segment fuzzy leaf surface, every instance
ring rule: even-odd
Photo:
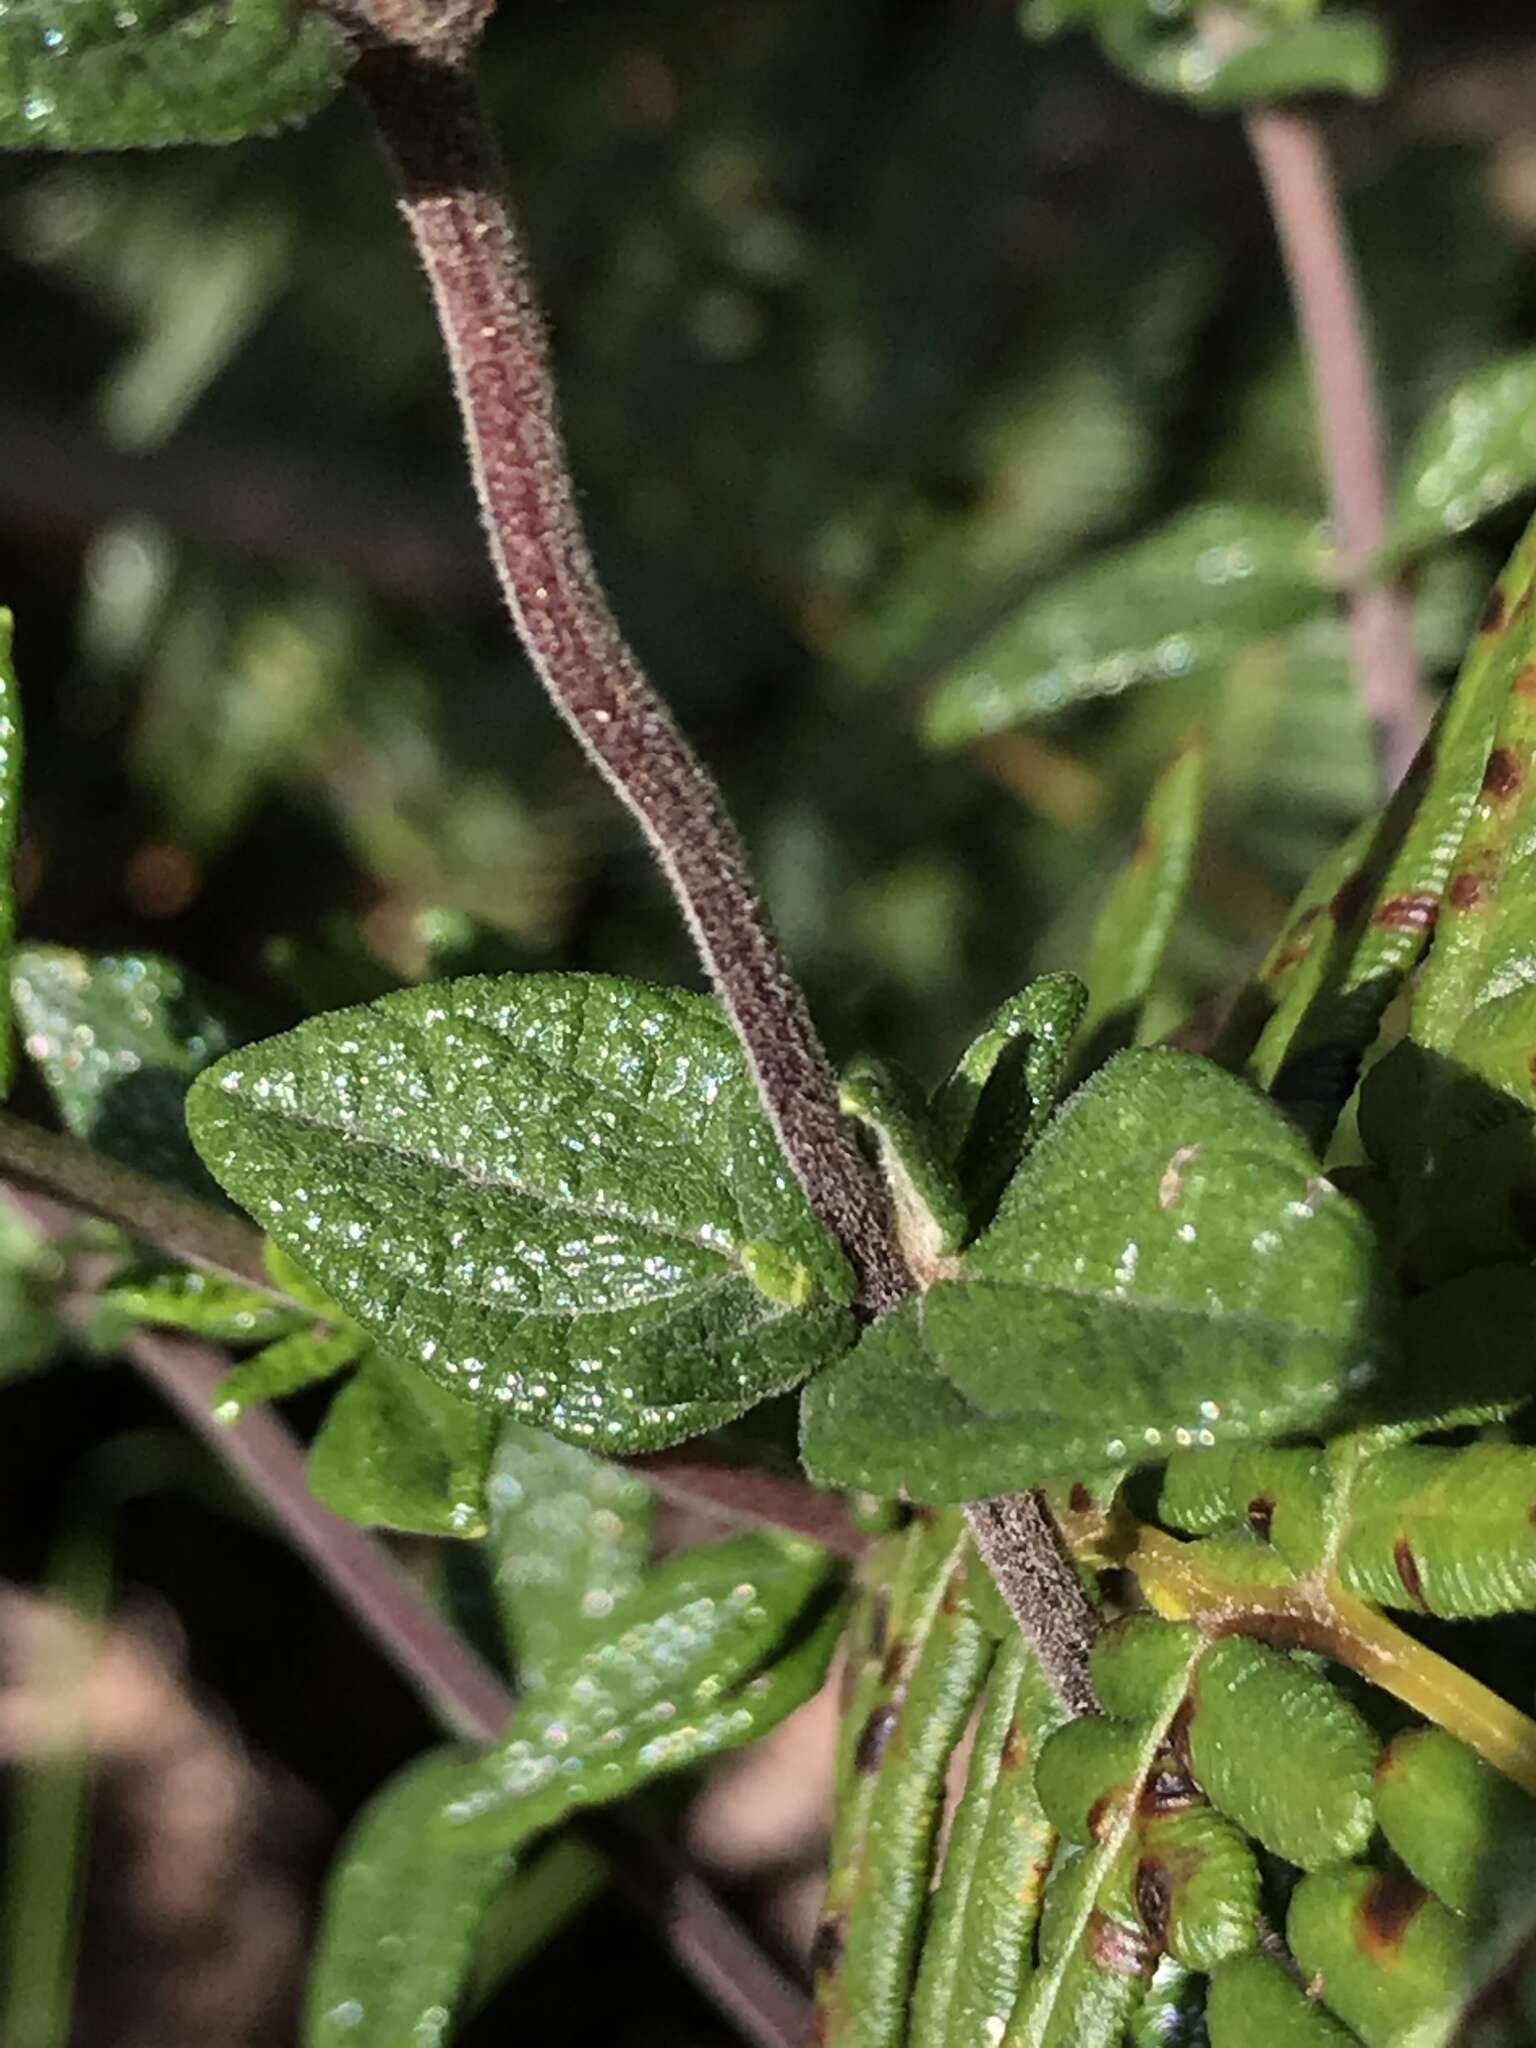
[[[1463,1619],[1536,1609],[1536,1446],[1486,1443],[1454,1448],[1408,1444],[1372,1458],[1354,1484],[1337,1559],[1338,1574],[1349,1591],[1387,1606]]]
[[[459,1752],[439,1748],[422,1757],[388,1783],[353,1824],[328,1878],[318,1945],[307,1982],[302,2048],[401,2048],[401,2044],[435,2044],[447,2041],[450,2017],[471,1975],[476,1939],[486,1908],[511,1869],[511,1857],[494,1851],[470,1859],[455,1854],[439,1840],[434,1826],[444,1798],[464,1766]]]
[[[1067,1103],[1008,1187],[992,1229],[966,1254],[958,1277],[929,1289],[922,1306],[923,1344],[961,1394],[992,1421],[1011,1423],[1028,1452],[1016,1485],[1230,1438],[1260,1438],[1317,1425],[1376,1383],[1389,1352],[1373,1278],[1373,1240],[1365,1217],[1318,1175],[1305,1141],[1267,1100],[1212,1065],[1182,1053],[1140,1050],[1116,1058]]]
[[[442,1809],[442,1837],[474,1857],[489,1847],[509,1848],[580,1808],[616,1798],[644,1782],[748,1742],[801,1702],[821,1681],[841,1622],[836,1612],[819,1603],[826,1557],[815,1545],[762,1532],[750,1532],[669,1559],[608,1617],[602,1630],[519,1711],[495,1746],[464,1767]]]
[[[650,1549],[652,1492],[642,1477],[525,1425],[510,1422],[500,1432],[486,1489],[494,1585],[521,1693],[539,1692],[562,1666],[572,1661],[618,1606],[638,1592]]]
[[[1316,526],[1297,515],[1264,507],[1210,504],[1181,515],[1154,533],[1027,601],[944,682],[928,707],[927,734],[937,746],[956,746],[1094,698],[1117,695],[1134,685],[1185,676],[1223,660],[1244,643],[1294,626],[1327,602]]]
[[[11,962],[11,990],[24,1051],[36,1064],[65,1128],[101,1152],[204,1196],[214,1191],[183,1130],[183,1104],[191,1078],[238,1043],[238,1034],[209,991],[173,962],[155,954],[94,955],[60,947],[36,945],[18,949]]]
[[[0,149],[113,150],[227,142],[309,118],[339,88],[343,69],[340,38],[322,14],[293,0],[138,0],[131,9],[103,0],[13,0],[0,21]]]
[[[413,989],[315,1020],[226,1061],[197,1088],[187,1114],[196,1144],[225,1187],[384,1346],[466,1400],[608,1450],[653,1448],[716,1425],[803,1378],[848,1343],[850,1277],[838,1248],[813,1215],[775,1141],[732,1033],[712,1000],[589,975],[479,978]]]

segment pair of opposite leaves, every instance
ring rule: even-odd
[[[851,1274],[785,1162],[732,1033],[713,1000],[593,975],[481,978],[405,991],[232,1054],[197,1080],[187,1106],[194,1142],[223,1187],[381,1344],[467,1399],[611,1452],[651,1449],[713,1427],[816,1374],[803,1406],[805,1460],[818,1480],[934,1499],[976,1497],[1053,1476],[1165,1456],[1174,1447],[1316,1427],[1376,1378],[1386,1351],[1366,1219],[1319,1175],[1305,1141],[1267,1100],[1217,1067],[1179,1052],[1136,1051],[1114,1060],[1068,1101],[1014,1175],[992,1224],[947,1277],[870,1328],[855,1348]]]

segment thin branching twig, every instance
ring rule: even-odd
[[[1314,394],[1335,538],[1345,578],[1350,643],[1358,687],[1373,725],[1388,787],[1396,787],[1412,762],[1429,722],[1430,709],[1415,649],[1411,599],[1398,580],[1378,581],[1371,567],[1387,535],[1388,503],[1384,435],[1362,304],[1326,144],[1310,114],[1264,107],[1245,116],[1246,133],[1262,179],[1283,257]]]

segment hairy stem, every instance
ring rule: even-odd
[[[1205,1565],[1197,1544],[1184,1543],[1145,1525],[1137,1529],[1122,1561],[1161,1612],[1192,1620],[1207,1633],[1238,1633],[1319,1652],[1361,1675],[1459,1739],[1516,1784],[1536,1795],[1536,1722],[1396,1625],[1378,1608],[1351,1595],[1332,1578],[1271,1587],[1225,1582]]]
[[[146,1332],[129,1337],[123,1348],[131,1361],[273,1515],[285,1535],[394,1667],[417,1687],[448,1726],[475,1743],[493,1740],[515,1709],[515,1699],[496,1673],[438,1616],[383,1542],[324,1508],[308,1490],[303,1450],[280,1420],[265,1408],[251,1411],[230,1428],[213,1420],[212,1394],[228,1363],[204,1344]],[[620,1883],[665,1930],[668,1945],[701,1989],[757,2048],[803,2048],[810,2026],[809,2002],[789,1983],[674,1852],[614,1815],[591,1820],[589,1830],[613,1856]]]
[[[800,989],[782,957],[751,879],[745,853],[712,779],[692,751],[622,635],[600,585],[580,521],[559,424],[545,338],[526,251],[503,194],[502,174],[467,52],[448,59],[406,41],[366,42],[352,77],[372,112],[400,184],[402,210],[429,281],[455,384],[490,553],[519,637],[549,696],[591,761],[643,829],[743,1047],[774,1128],[816,1212],[842,1243],[858,1273],[864,1305],[874,1313],[893,1305],[909,1284],[891,1239],[884,1203],[838,1107],[835,1081]]]
[[[1065,1710],[1075,1717],[1099,1712],[1087,1657],[1100,1622],[1046,1502],[1038,1492],[1027,1492],[968,1504],[964,1512],[977,1548]]]
[[[1358,687],[1373,724],[1389,788],[1405,775],[1429,723],[1430,708],[1419,671],[1410,598],[1400,583],[1372,581],[1370,564],[1385,540],[1388,510],[1383,432],[1361,301],[1325,144],[1315,121],[1307,114],[1268,108],[1248,113],[1245,127],[1274,220],[1308,364],[1320,430],[1334,532],[1346,578],[1349,634]]]
[[[263,1235],[243,1219],[104,1156],[72,1137],[51,1132],[0,1110],[0,1180],[116,1226],[172,1256],[217,1273],[276,1299],[283,1298],[265,1268]]]

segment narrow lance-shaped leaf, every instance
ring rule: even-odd
[[[512,1423],[500,1431],[485,1492],[490,1518],[489,1547],[496,1594],[520,1691],[527,1697],[540,1690],[582,1650],[615,1610],[639,1591],[650,1547],[652,1491],[640,1476],[526,1426]]]
[[[311,1491],[334,1511],[359,1524],[445,1536],[480,1537],[487,1531],[485,1488],[494,1439],[495,1420],[374,1347],[365,1352],[355,1374],[336,1396],[310,1449],[307,1468]]]
[[[1110,890],[1094,925],[1087,972],[1090,1001],[1081,1029],[1097,1060],[1135,1040],[1142,1007],[1151,992],[1189,884],[1199,832],[1206,782],[1206,752],[1198,738],[1187,743],[1159,778],[1147,803],[1138,851]]]
[[[254,1406],[289,1396],[331,1377],[353,1363],[366,1346],[367,1339],[352,1326],[334,1330],[300,1329],[276,1340],[223,1376],[213,1394],[214,1418],[226,1425],[232,1425]]]
[[[656,1569],[577,1656],[522,1705],[496,1746],[465,1766],[443,1805],[442,1835],[469,1856],[515,1845],[584,1807],[612,1800],[661,1774],[697,1763],[754,1738],[799,1704],[822,1680],[841,1618],[821,1597],[825,1555],[803,1541],[753,1531],[679,1556]]]
[[[1454,866],[1484,783],[1499,719],[1527,661],[1524,619],[1536,557],[1535,526],[1522,539],[1496,586],[1457,681],[1422,757],[1389,808],[1383,835],[1394,851],[1382,874],[1372,858],[1345,887],[1351,912],[1343,957],[1324,977],[1291,1035],[1273,1089],[1320,1145],[1331,1130],[1389,1002],[1423,953],[1440,915]],[[1400,837],[1393,825],[1412,807]]]
[[[427,986],[316,1020],[227,1060],[198,1086],[187,1110],[195,1142],[226,1187],[380,1344],[465,1399],[607,1450],[651,1448],[716,1425],[804,1377],[849,1341],[851,1277],[835,1242],[815,1219],[780,1150],[732,1033],[712,1000],[593,976],[506,977]]]
[[[1461,532],[1536,486],[1536,351],[1526,351],[1485,364],[1440,402],[1426,419],[1410,451],[1398,488],[1387,549],[1392,556],[1409,553]]]
[[[299,1329],[308,1319],[303,1311],[250,1288],[195,1269],[155,1263],[137,1265],[120,1274],[101,1290],[101,1299],[133,1319],[165,1327],[184,1329],[216,1341],[231,1343],[263,1343]]]
[[[22,732],[19,693],[12,654],[13,619],[10,612],[0,608],[0,973],[8,974],[16,929],[15,859],[19,827],[22,763]],[[14,1069],[14,1045],[10,1013],[0,1016],[0,1101],[10,1092]]]
[[[31,945],[17,950],[11,965],[11,988],[25,1054],[35,1062],[65,1128],[97,1149],[153,1175],[207,1196],[215,1191],[183,1132],[183,1105],[191,1078],[238,1043],[238,1033],[209,990],[173,962],[155,954],[93,955],[59,947]]]
[[[320,12],[295,0],[138,0],[130,9],[106,0],[12,0],[0,22],[0,149],[110,150],[230,141],[306,119],[329,99],[341,82],[343,53],[339,35]]]
[[[1130,686],[1182,677],[1225,660],[1240,645],[1294,625],[1328,602],[1324,560],[1314,524],[1292,514],[1258,506],[1205,505],[1187,512],[1148,537],[1035,597],[993,634],[943,683],[928,707],[926,731],[934,745],[955,746],[1094,698],[1117,695]]]
[[[376,1795],[350,1830],[328,1877],[319,1937],[306,1988],[302,2048],[399,2048],[406,2042],[428,2048],[448,2042],[452,2015],[470,1978],[479,1928],[492,1899],[512,1868],[510,1855],[492,1851],[473,1858],[457,1855],[440,1841],[435,1824],[444,1799],[463,1768],[463,1757],[451,1749],[438,1749],[417,1760]]]

